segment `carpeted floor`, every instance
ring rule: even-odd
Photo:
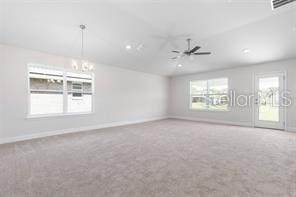
[[[296,197],[296,133],[291,133],[273,130],[220,125],[170,119],[166,120],[86,132],[58,136],[12,144],[0,145],[0,197],[7,197],[161,197],[261,197]]]

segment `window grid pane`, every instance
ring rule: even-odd
[[[67,112],[72,113],[84,113],[91,112],[92,110],[92,76],[82,73],[68,73],[66,74],[67,84]]]
[[[32,91],[30,95],[30,114],[33,115],[55,114],[58,114],[63,113],[63,95],[62,93],[58,93],[40,92]]]
[[[208,81],[208,94],[221,94],[225,93],[224,94],[228,92],[228,80],[226,78],[223,78],[219,79],[213,79]]]
[[[207,107],[207,99],[205,95],[194,95],[192,96],[191,97],[191,108],[196,109],[207,109],[208,105]]]
[[[191,95],[198,94],[196,95],[201,94],[207,94],[207,81],[194,81],[196,82],[191,82],[190,85],[190,91]]]

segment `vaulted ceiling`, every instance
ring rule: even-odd
[[[296,58],[296,2],[290,4],[275,10],[271,10],[270,0],[140,0],[120,0],[48,1],[38,0],[25,1],[3,0],[1,6],[0,43],[32,49],[59,55],[76,58],[80,56],[80,33],[79,24],[87,25],[86,36],[85,55],[90,61],[162,75],[175,75],[234,67],[285,59]],[[175,54],[171,53],[172,50],[185,50],[187,46],[185,40],[188,36],[194,40],[192,44],[201,46],[201,51],[212,51],[212,56],[196,56],[192,58],[171,59]],[[126,50],[126,45],[131,45],[132,49]],[[243,49],[248,49],[249,53],[244,53]],[[176,67],[179,63],[183,67]]]

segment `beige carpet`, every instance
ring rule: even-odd
[[[53,137],[0,146],[0,197],[7,197],[162,197],[201,197],[205,196],[214,197],[296,197],[296,134],[273,130],[248,128],[201,123],[177,120],[164,120],[140,124],[99,130]]]

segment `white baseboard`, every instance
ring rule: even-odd
[[[177,116],[169,116],[168,118],[178,119],[185,120],[195,121],[202,122],[213,123],[217,124],[232,125],[237,126],[250,127],[254,127],[253,123],[249,122],[237,122],[229,121],[219,120],[205,119],[189,117]],[[290,132],[295,132],[296,134],[296,127],[287,127],[285,130],[285,131]]]
[[[288,127],[287,126],[286,131],[291,132],[296,132],[296,127]]]
[[[202,122],[221,124],[227,125],[231,125],[249,127],[253,127],[252,123],[242,122],[236,122],[219,120],[205,119],[189,117],[177,116],[166,116],[162,117],[157,117],[144,119],[129,121],[114,122],[97,125],[90,126],[78,128],[72,128],[54,131],[35,133],[37,134],[32,134],[28,135],[20,136],[5,138],[0,139],[0,144],[3,144],[16,142],[34,139],[52,136],[70,133],[73,133],[87,131],[100,129],[114,127],[134,124],[141,123],[158,120],[169,119],[167,118],[186,120]],[[296,133],[296,127],[287,127],[286,130],[287,131]]]
[[[163,116],[165,117],[158,117],[142,119],[138,120],[128,121],[115,122],[107,123],[96,125],[78,128],[72,128],[54,131],[44,132],[33,134],[28,135],[20,136],[5,138],[0,139],[0,144],[3,144],[16,142],[34,139],[52,136],[70,133],[73,133],[87,131],[100,129],[112,127],[121,126],[134,124],[147,122],[151,121],[167,119],[169,117]]]
[[[178,119],[194,121],[203,122],[212,123],[228,125],[240,126],[247,127],[253,127],[253,124],[250,122],[242,122],[226,121],[222,120],[206,119],[192,117],[176,116],[169,116],[169,118]]]

